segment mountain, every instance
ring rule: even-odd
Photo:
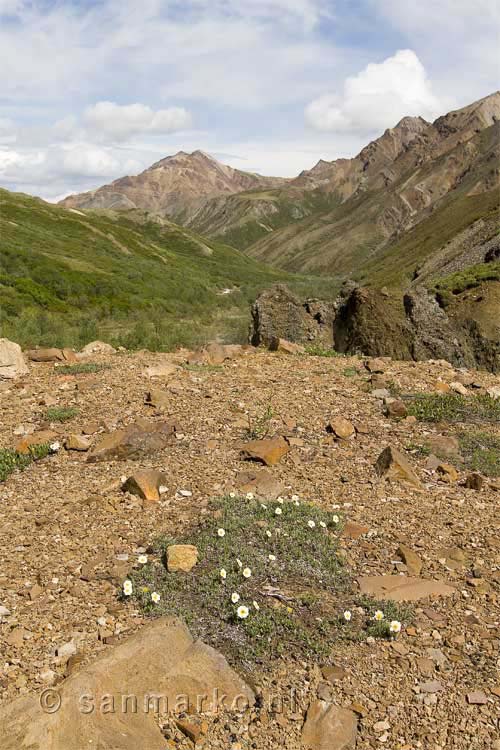
[[[233,341],[246,341],[250,319],[250,305],[261,291],[276,282],[284,281],[301,295],[319,293],[331,295],[334,291],[330,280],[308,279],[270,268],[225,245],[201,237],[161,217],[154,217],[138,210],[129,210],[126,214],[110,211],[85,211],[48,204],[38,199],[0,189],[0,335],[14,340],[26,346],[40,345],[75,346],[99,338],[132,348],[169,349],[181,344],[191,346],[216,338]]]
[[[91,192],[70,196],[61,201],[61,205],[70,208],[127,210],[136,208],[185,222],[208,198],[222,195],[227,196],[246,190],[273,188],[286,183],[284,178],[267,177],[234,169],[221,163],[203,151],[197,150],[190,154],[181,151],[157,162],[137,176],[129,176],[118,179],[111,183]]]
[[[418,118],[406,118],[366,147],[353,159],[322,162],[290,183],[292,189],[298,185],[331,194],[333,208],[313,215],[272,233],[246,248],[250,255],[285,268],[334,273],[367,281],[370,276],[369,270],[384,262],[389,279],[402,283],[410,278],[420,262],[473,223],[494,213],[498,205],[500,177],[500,91],[469,106],[439,118],[432,124]],[[426,228],[441,225],[430,242]],[[406,239],[411,237],[407,253],[401,252]]]

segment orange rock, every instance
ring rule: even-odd
[[[139,471],[130,476],[123,485],[122,489],[151,502],[158,502],[160,498],[159,490],[160,486],[165,485],[167,480],[166,476],[157,470],[151,469]]]
[[[52,443],[58,437],[55,432],[48,430],[41,430],[26,436],[16,444],[15,449],[17,452],[25,454],[29,453],[31,447]]]
[[[337,438],[342,439],[347,439],[351,437],[355,434],[355,428],[351,422],[344,417],[340,416],[335,418],[330,421],[326,428],[327,432],[334,434]]]
[[[174,545],[170,545],[167,549],[167,567],[169,572],[176,572],[180,571],[185,572],[190,572],[197,563],[198,559],[198,550],[196,546],[187,544],[178,544]]]
[[[395,448],[388,446],[382,452],[379,456],[375,465],[375,468],[378,474],[392,480],[400,480],[411,484],[418,488],[421,488],[421,482],[414,472],[409,462],[403,454]]]
[[[271,466],[278,463],[281,459],[290,449],[288,442],[282,437],[274,437],[274,438],[252,441],[245,445],[242,451],[243,457],[248,460],[256,460],[261,462],[268,466]]]

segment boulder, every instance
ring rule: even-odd
[[[255,346],[262,346],[269,347],[274,340],[283,339],[288,342],[303,343],[310,341],[319,341],[326,346],[333,346],[332,325],[334,314],[334,303],[322,302],[318,300],[308,300],[302,302],[283,284],[276,284],[260,294],[252,308],[252,329],[250,335],[251,343]]]
[[[17,750],[28,747],[32,750],[64,750],[93,747],[105,750],[165,750],[165,739],[156,722],[157,711],[193,714],[217,709],[217,702],[226,696],[220,710],[241,710],[254,704],[254,694],[241,678],[231,669],[222,655],[200,641],[194,641],[184,624],[176,618],[160,618],[143,626],[136,634],[104,652],[91,664],[70,675],[55,692],[22,697],[0,709],[0,735],[2,739],[2,750]]]
[[[387,416],[395,418],[403,418],[407,416],[407,409],[405,404],[402,400],[396,399],[392,399],[385,402],[385,412]]]
[[[373,357],[389,356],[395,359],[406,360],[411,359],[411,333],[402,310],[376,290],[350,285],[346,285],[341,292],[338,303],[338,311],[333,324],[335,350],[342,353],[364,354]]]
[[[196,546],[187,544],[175,544],[167,547],[167,568],[169,572],[190,572],[197,563],[198,561],[198,550]]]
[[[258,461],[268,466],[271,466],[278,463],[281,459],[291,448],[288,443],[282,436],[272,438],[252,441],[246,444],[242,451],[242,456],[247,460],[253,460]]]
[[[473,472],[466,477],[465,484],[465,488],[472,489],[477,491],[481,491],[484,485],[485,481],[483,476],[477,472]]]
[[[29,360],[37,362],[60,362],[64,361],[64,356],[62,350],[57,348],[39,348],[27,351],[26,354]]]
[[[16,343],[4,338],[0,338],[0,380],[5,379],[13,379],[29,373],[28,367],[26,363],[20,346]]]
[[[403,304],[408,321],[413,331],[411,346],[412,357],[416,360],[437,359],[443,359],[457,366],[473,366],[474,358],[462,335],[450,321],[446,313],[431,294],[424,287],[417,287],[404,295]]]
[[[450,484],[454,483],[458,481],[459,475],[457,471],[451,464],[445,463],[439,463],[436,470],[440,477],[442,481]]]
[[[178,365],[176,365],[172,362],[167,361],[148,366],[145,371],[146,376],[150,378],[168,378],[175,374],[179,369]]]
[[[149,423],[145,421],[141,421],[129,425],[123,429],[115,430],[104,436],[102,440],[97,444],[87,458],[87,462],[94,462],[108,460],[138,459],[144,456],[152,455],[165,448],[168,443],[178,430],[177,423],[173,421],[154,423]]]
[[[108,343],[97,340],[89,343],[83,347],[81,351],[81,355],[85,357],[90,356],[94,354],[112,354],[116,353],[116,349]]]
[[[57,348],[35,348],[37,349],[27,351],[26,355],[31,361],[40,362],[65,362],[74,363],[78,362],[78,355],[72,350],[68,348],[59,349]]]
[[[352,711],[318,699],[309,706],[305,723],[303,727],[301,740],[304,750],[354,750],[356,744],[358,720],[356,714]]]
[[[163,473],[153,469],[148,469],[136,472],[126,480],[122,487],[122,489],[142,498],[150,502],[158,502],[160,498],[159,488],[166,485],[167,479]]]
[[[388,446],[382,452],[379,456],[375,465],[376,472],[380,476],[391,480],[404,481],[418,488],[421,488],[421,482],[414,472],[409,462],[403,454],[395,448]]]
[[[374,599],[387,600],[399,602],[404,601],[416,601],[430,597],[450,596],[455,592],[454,588],[440,581],[397,575],[383,575],[379,576],[369,576],[357,578],[361,594],[373,597]]]

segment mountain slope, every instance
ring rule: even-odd
[[[332,210],[312,216],[271,234],[246,249],[250,255],[290,270],[326,271],[356,277],[363,276],[363,269],[377,265],[378,259],[397,249],[402,238],[434,213],[446,209],[448,213],[447,229],[428,250],[429,254],[464,228],[463,220],[468,216],[472,222],[489,212],[498,204],[500,146],[500,92],[474,104],[440,118],[431,125],[417,118],[407,118],[364,149],[354,159],[320,164],[298,178],[300,184],[329,191],[338,201]],[[391,263],[395,262],[399,263],[398,253],[393,253]],[[415,266],[410,260],[409,279]]]
[[[222,164],[207,154],[199,150],[189,154],[183,152],[164,158],[136,176],[123,177],[94,191],[71,196],[61,201],[61,205],[71,208],[127,210],[137,208],[179,220],[185,220],[208,198],[221,195],[231,195],[245,190],[272,188],[283,184],[287,181],[282,178],[267,177],[238,170]]]
[[[99,337],[129,346],[167,349],[181,343],[191,345],[219,336],[234,340],[246,339],[250,318],[250,305],[261,290],[278,281],[284,281],[301,294],[313,294],[322,283],[271,269],[227,246],[202,238],[164,219],[150,220],[143,212],[129,211],[126,216],[112,212],[83,211],[53,206],[35,198],[0,190],[0,336],[14,339],[22,344],[77,345]],[[325,280],[322,291],[331,288],[330,282]]]

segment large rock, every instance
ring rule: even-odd
[[[354,750],[356,744],[358,720],[356,714],[352,711],[318,699],[310,705],[302,732],[302,745],[305,750]]]
[[[151,455],[165,448],[177,430],[177,425],[175,421],[152,423],[141,420],[122,429],[113,431],[105,436],[94,448],[87,458],[88,463],[107,460],[137,459],[147,455]]]
[[[416,601],[430,597],[450,596],[456,592],[454,588],[440,581],[396,575],[383,575],[379,576],[369,576],[357,578],[361,594],[369,596],[375,599],[395,601]]]
[[[229,666],[221,654],[199,641],[194,641],[184,624],[176,618],[161,618],[145,626],[134,635],[100,656],[93,664],[74,673],[63,682],[59,690],[21,698],[3,707],[0,713],[0,732],[3,750],[82,750],[90,747],[102,750],[165,750],[166,742],[155,720],[155,710],[192,713],[209,710],[226,694],[225,708],[251,706],[254,702],[253,692]],[[60,700],[60,708],[52,713],[42,710],[44,702],[50,712]]]
[[[474,358],[462,335],[454,328],[445,312],[439,305],[435,298],[424,288],[418,287],[404,295],[403,302],[407,318],[412,327],[414,334],[412,338],[411,349],[412,356],[414,360],[437,359],[444,359],[459,367],[474,365]]]
[[[277,284],[262,292],[252,307],[252,317],[253,323],[250,337],[252,345],[270,347],[273,341],[283,339],[289,342],[301,343],[317,340],[322,342],[326,346],[332,346],[332,323],[334,315],[334,304],[316,300],[308,300],[301,302],[284,284]]]
[[[13,379],[20,376],[28,374],[29,370],[22,353],[21,347],[16,343],[4,338],[0,338],[0,380],[5,379]]]
[[[339,300],[339,308],[333,324],[334,338],[334,348],[341,353],[365,354],[374,357],[389,356],[395,359],[406,360],[411,359],[411,334],[403,312],[394,301],[388,299],[376,290],[359,287],[345,286]]]
[[[250,470],[238,473],[234,480],[233,489],[242,494],[251,493],[262,498],[273,500],[286,493],[285,486],[278,481],[271,473],[268,469],[258,469],[256,470]]]
[[[175,544],[167,547],[167,568],[170,573],[179,572],[190,572],[197,563],[198,561],[198,550],[196,546],[187,544]]]

